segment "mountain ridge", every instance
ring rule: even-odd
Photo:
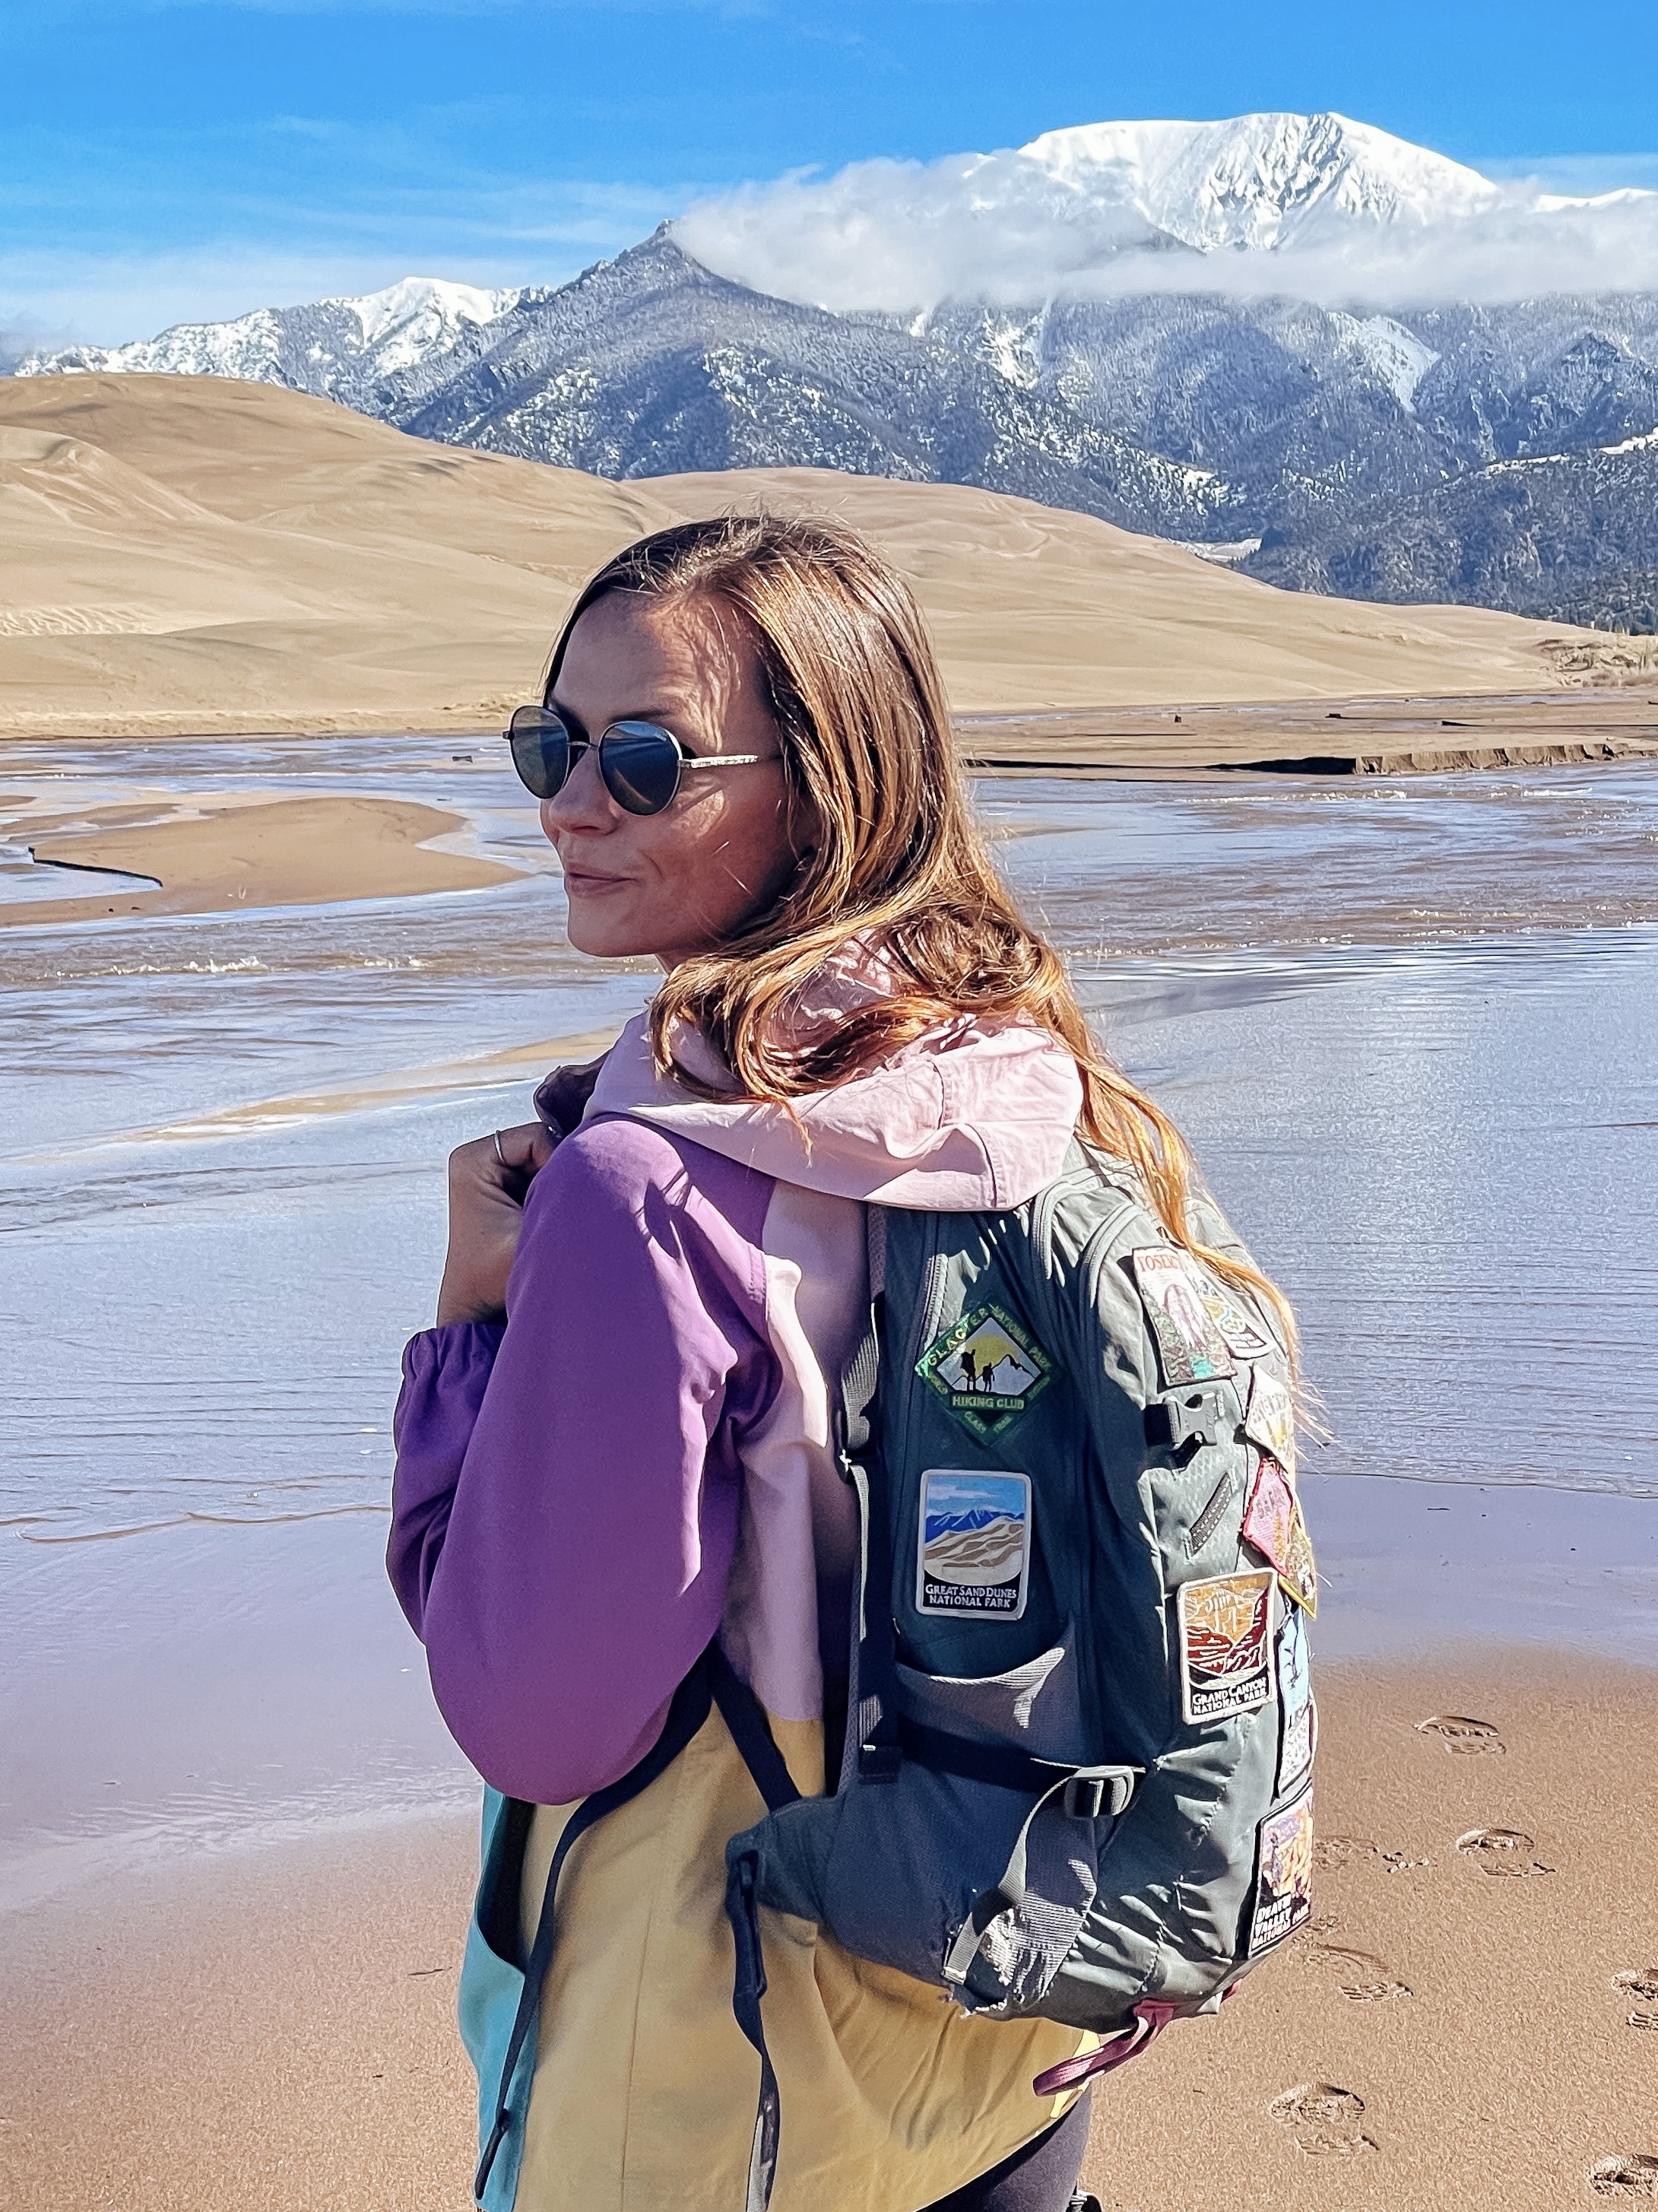
[[[1644,462],[1612,451],[1658,428],[1658,289],[1360,308],[1248,290],[1049,291],[1023,301],[952,296],[917,310],[840,310],[725,274],[689,250],[707,222],[695,211],[564,285],[494,290],[412,277],[374,294],[261,310],[223,325],[187,325],[121,349],[71,349],[23,362],[18,374],[153,372],[238,375],[325,397],[422,437],[627,480],[734,468],[816,468],[999,490],[1214,551],[1283,587],[1396,599],[1446,598],[1568,619],[1589,606],[1643,621],[1658,546]],[[1346,117],[1265,114],[1218,123],[1094,124],[1045,134],[1015,153],[893,169],[895,193],[972,187],[1078,237],[1078,253],[1141,254],[1137,269],[1298,271],[1332,235],[1425,235],[1520,204],[1581,210],[1650,192],[1582,201],[1514,190]],[[1580,455],[1556,492],[1516,494],[1503,464]],[[1602,522],[1575,529],[1559,503],[1570,495]]]
[[[1087,125],[1047,132],[1019,149],[1020,155],[1077,189],[1103,173],[1120,175],[1126,194],[1157,228],[1195,251],[1282,249],[1329,216],[1386,225],[1406,221],[1427,225],[1451,210],[1464,214],[1487,209],[1501,197],[1500,188],[1473,169],[1333,111],[1310,116],[1264,111],[1214,123],[1165,121]]]

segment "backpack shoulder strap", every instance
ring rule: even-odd
[[[902,1759],[892,1605],[892,1565],[889,1518],[880,1491],[881,1474],[870,1449],[884,1314],[886,1222],[880,1207],[865,1206],[870,1297],[868,1315],[861,1341],[841,1378],[840,1470],[857,1495],[860,1533],[859,1566],[853,1626],[852,1683],[847,1756],[865,1782],[890,1779]]]

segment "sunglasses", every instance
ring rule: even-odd
[[[516,772],[525,787],[538,799],[550,799],[563,787],[581,753],[595,749],[604,787],[620,807],[640,817],[660,813],[673,801],[685,772],[758,764],[777,754],[691,756],[673,732],[647,720],[623,720],[610,725],[596,741],[575,737],[556,711],[526,705],[513,711],[506,736]]]

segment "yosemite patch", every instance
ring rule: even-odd
[[[989,1615],[1008,1620],[1020,1619],[1024,1610],[1030,1557],[1031,1483],[1023,1473],[932,1469],[921,1474],[915,1602],[918,1612],[935,1616]]]
[[[1161,1245],[1133,1250],[1127,1257],[1156,1345],[1164,1389],[1169,1389],[1235,1375],[1237,1364],[1206,1302],[1206,1290],[1212,1287],[1187,1253]]]
[[[974,1435],[984,1439],[994,1438],[1017,1419],[1051,1380],[1054,1363],[1042,1347],[999,1307],[988,1304],[974,1309],[931,1346],[916,1365],[916,1374],[943,1398],[951,1411]]]

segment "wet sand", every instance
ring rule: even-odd
[[[30,845],[38,863],[128,874],[137,879],[130,891],[101,887],[93,896],[70,896],[76,878],[65,872],[64,898],[0,904],[0,924],[45,925],[127,915],[197,915],[476,889],[512,881],[514,871],[479,857],[434,849],[430,841],[465,829],[465,817],[418,804],[361,797],[267,800],[229,792],[214,811],[195,818],[169,815],[133,825],[119,810],[94,812],[55,835],[33,835],[28,814],[15,819],[9,834]]]
[[[1089,2177],[1107,2207],[1135,2212],[1204,2203],[1231,2208],[1556,2208],[1594,2200],[1590,2172],[1603,2159],[1658,2156],[1658,1940],[1651,1905],[1658,1880],[1658,1840],[1649,1815],[1650,1750],[1658,1721],[1658,1675],[1539,1652],[1473,1647],[1406,1668],[1326,1669],[1321,1686],[1315,1920],[1212,2021],[1175,2028],[1098,2098]],[[1638,2181],[1600,2191],[1614,2202],[1643,2196]]]
[[[476,1844],[475,1823],[456,1816],[439,1823],[383,1827],[331,1842],[228,1853],[217,1861],[76,1890],[73,1897],[0,1922],[0,2042],[7,2053],[0,2143],[0,2202],[15,2208],[95,2207],[137,2212],[460,2212],[474,2156],[470,2077],[453,2027],[453,2002]]]
[[[1097,2094],[1087,2179],[1113,2212],[1209,2203],[1242,2212],[1316,2208],[1552,2207],[1594,2200],[1588,2177],[1601,2160],[1658,2156],[1658,1838],[1648,1815],[1649,1748],[1658,1725],[1658,1674],[1558,1654],[1479,1646],[1412,1663],[1323,1669],[1315,1921],[1257,1972],[1218,2020],[1181,2023]],[[472,2150],[472,2087],[451,2017],[474,1860],[473,1824],[454,1817],[260,1851],[232,1851],[184,1872],[82,1889],[0,1923],[0,2037],[9,2053],[0,2166],[16,2204],[119,2205],[124,2212],[452,2212],[465,2203]],[[1496,1830],[1504,1844],[1459,1848],[1459,1839]],[[1600,2193],[1638,2200],[1642,2184]]]
[[[1643,684],[1602,687],[1589,649],[1574,692],[1491,696],[1291,700],[1041,714],[965,716],[956,728],[963,757],[975,769],[994,774],[1192,774],[1214,770],[1357,776],[1442,774],[1476,769],[1608,763],[1658,754],[1658,657]]]

